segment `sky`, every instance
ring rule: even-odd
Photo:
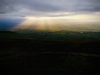
[[[81,24],[85,22],[85,23],[90,24],[93,22],[97,24],[99,24],[100,20],[100,0],[0,0],[0,20],[0,24],[4,24],[2,23],[1,22],[10,21],[11,24],[11,21],[13,22],[13,25],[15,23],[17,27],[18,28],[23,27],[22,23],[23,24],[27,24],[32,23],[28,26],[24,25],[25,27],[29,27],[31,24],[31,28],[33,23],[33,25],[36,23],[32,22],[35,20],[35,22],[39,22],[39,20],[41,24],[37,24],[39,29],[39,26],[43,28],[43,24],[47,25],[49,21],[49,24],[50,22],[49,27],[51,27],[50,24],[54,24],[56,25],[55,28],[57,28],[56,26],[57,26],[59,20],[63,22],[60,22],[60,26],[58,28],[61,28],[63,24],[65,27],[65,24],[69,24],[69,21],[71,25],[70,26],[71,28],[72,23],[76,23],[78,26],[76,27],[80,26],[77,24],[81,23]],[[18,21],[22,21],[17,24],[14,22],[17,21],[18,23]],[[43,29],[51,29],[44,26],[45,28]],[[33,26],[33,28],[35,27],[37,26]],[[55,26],[53,25],[52,25],[53,27],[52,28]],[[12,21],[12,20],[16,20],[14,21]],[[83,26],[82,24],[81,26]],[[93,25],[92,26],[93,28]],[[86,26],[85,27],[86,29]]]

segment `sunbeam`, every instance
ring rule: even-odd
[[[26,29],[35,30],[39,30],[54,31],[69,30],[84,30],[82,31],[89,30],[99,30],[99,27],[98,29],[100,22],[98,19],[98,17],[94,17],[93,15],[89,16],[91,15],[87,16],[89,15],[74,15],[72,16],[66,16],[62,17],[64,16],[58,17],[38,17],[26,16],[25,18],[26,20],[20,24],[14,27],[13,29]]]

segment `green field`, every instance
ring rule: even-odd
[[[79,36],[75,36],[76,33],[74,31],[74,36],[73,36],[72,32],[63,32],[59,34],[58,32],[49,32],[51,33],[45,32],[41,32],[23,33],[7,31],[0,31],[0,68],[1,70],[0,75],[9,75],[7,74],[14,75],[100,75],[100,60],[100,42],[98,38],[99,38],[99,33],[92,34],[91,32],[85,33],[81,35],[80,34],[78,31],[77,35]],[[85,38],[84,39],[85,35],[89,35],[94,36],[91,38]],[[65,36],[64,38],[61,36]],[[69,34],[71,35],[68,35]]]

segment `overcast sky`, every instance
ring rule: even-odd
[[[31,16],[29,15],[34,16],[61,16],[79,14],[100,14],[100,0],[0,0],[0,17],[9,16]]]
[[[67,27],[74,29],[83,29],[85,30],[86,28],[92,30],[90,29],[100,30],[100,0],[0,0],[0,28],[3,29],[20,28],[24,28],[29,29],[33,28],[34,29],[45,29],[58,30],[62,28],[63,29],[69,28]],[[82,24],[84,25],[79,25]]]

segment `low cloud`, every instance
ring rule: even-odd
[[[29,15],[38,16],[57,16],[72,15],[77,14],[88,13],[86,14],[90,13],[93,13],[100,12],[100,0],[0,0],[0,17],[7,15],[10,16],[25,16]]]

